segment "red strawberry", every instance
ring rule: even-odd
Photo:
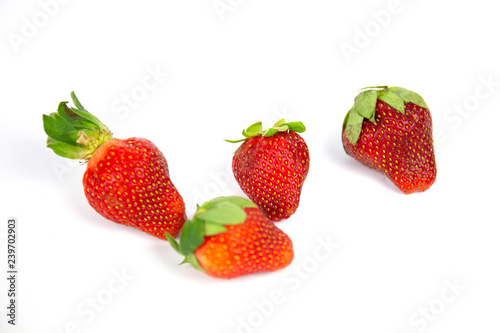
[[[178,253],[186,257],[183,262],[189,262],[196,268],[213,277],[222,278],[232,278],[252,273],[278,270],[290,264],[294,256],[292,242],[288,236],[279,229],[264,215],[260,209],[247,199],[234,196],[220,197],[207,202],[197,209],[193,219],[186,222],[181,232],[179,244],[170,234],[166,235],[170,243]]]
[[[113,138],[109,129],[96,118],[83,108],[73,92],[72,98],[76,108],[67,107],[67,102],[61,102],[56,113],[43,116],[44,128],[48,137],[47,146],[60,156],[87,161],[87,168],[83,178],[83,188],[88,201],[97,212],[109,220],[136,228],[162,239],[166,238],[165,233],[177,235],[186,219],[185,206],[182,198],[170,180],[168,166],[164,156],[156,146],[148,140],[140,138],[119,139]]]
[[[271,128],[263,131],[261,122],[257,122],[243,131],[244,139],[235,141],[225,140],[234,143],[244,141],[234,154],[232,164],[233,173],[243,192],[273,221],[278,221],[289,218],[296,210],[299,204],[301,190],[309,170],[310,161],[308,148],[304,140],[297,132],[304,132],[305,128],[302,122],[293,122],[287,123],[282,119]]]
[[[357,160],[366,165],[383,173],[406,194],[416,191],[425,191],[434,183],[436,176],[436,164],[433,143],[431,114],[427,105],[421,96],[409,90],[399,87],[380,86],[365,88],[355,99],[355,103],[346,116],[343,126],[342,138],[345,151]]]

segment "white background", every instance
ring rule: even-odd
[[[0,282],[0,332],[275,332],[292,331],[345,332],[499,332],[500,300],[498,189],[498,134],[500,94],[499,43],[500,20],[493,1],[378,0],[374,1],[259,1],[255,0],[155,1],[3,0],[0,5]],[[295,259],[291,266],[274,273],[252,275],[227,281],[214,279],[186,265],[176,266],[183,259],[165,242],[136,230],[107,221],[88,206],[80,183],[85,167],[56,156],[46,145],[41,116],[55,111],[59,101],[69,100],[73,89],[84,106],[112,128],[115,138],[146,137],[162,150],[169,163],[171,178],[188,205],[188,216],[192,216],[195,204],[220,195],[242,194],[228,169],[236,146],[221,139],[238,139],[242,129],[261,119],[267,128],[284,115],[290,121],[302,120],[308,129],[303,135],[310,149],[311,165],[297,213],[279,225],[294,241]],[[342,121],[360,88],[375,85],[399,85],[420,93],[430,107],[433,118],[438,173],[436,182],[427,192],[404,195],[387,179],[344,154],[340,138]],[[6,222],[9,217],[18,218],[18,293],[17,326],[7,325]]]

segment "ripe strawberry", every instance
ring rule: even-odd
[[[425,191],[434,183],[436,176],[436,166],[433,143],[431,114],[427,105],[421,96],[404,88],[396,87],[379,86],[366,88],[355,98],[355,104],[347,114],[343,125],[342,138],[345,151],[357,160],[366,165],[383,173],[406,194],[416,191]]]
[[[309,170],[310,161],[308,148],[304,140],[297,132],[305,132],[305,126],[300,122],[294,122],[286,123],[283,118],[271,128],[263,131],[261,122],[257,122],[243,131],[244,139],[232,141],[225,140],[234,143],[244,141],[234,154],[232,164],[233,173],[243,192],[273,221],[278,221],[289,218],[296,210],[299,204],[301,190]]]
[[[257,206],[248,200],[240,197],[232,196],[228,197],[220,197],[209,201],[199,207],[193,218],[185,223],[180,235],[179,244],[170,234],[166,235],[173,248],[180,254],[185,256],[183,263],[188,262],[198,269],[213,277],[227,279],[258,272],[275,271],[285,267],[290,264],[294,256],[292,242],[288,236],[275,226],[262,212]]]
[[[166,239],[165,232],[176,236],[186,219],[185,206],[182,198],[170,180],[168,166],[164,156],[156,146],[148,140],[140,138],[116,139],[105,125],[83,108],[73,92],[72,98],[76,108],[68,107],[64,101],[59,104],[58,111],[49,115],[43,115],[44,128],[48,137],[47,146],[60,156],[73,159],[87,160],[87,168],[83,177],[83,186],[85,195],[89,203],[99,214],[114,222],[134,227],[162,239]]]

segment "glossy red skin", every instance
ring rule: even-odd
[[[404,115],[384,102],[377,100],[375,120],[377,125],[366,119],[363,122],[361,135],[355,145],[348,141],[344,131],[342,137],[345,151],[351,156],[362,163],[385,174],[402,191],[407,194],[417,191],[425,191],[434,183],[436,176],[436,166],[432,132],[432,120],[429,110],[411,103],[405,103],[405,111]]]
[[[88,202],[99,214],[114,222],[134,227],[159,238],[165,239],[165,232],[169,232],[174,237],[178,234],[186,218],[184,201],[170,180],[168,166],[164,156],[155,145],[146,139],[138,138],[131,138],[127,139],[112,139],[106,142],[99,147],[88,162],[86,171],[83,177],[83,186]]]
[[[279,132],[269,137],[258,136],[250,138],[243,142],[234,154],[232,165],[234,175],[243,192],[273,221],[279,221],[289,218],[296,210],[299,204],[301,190],[309,170],[310,161],[308,147],[300,135],[292,131]]]
[[[294,257],[293,246],[291,239],[263,214],[259,208],[245,208],[247,218],[243,224],[235,225],[225,225],[228,231],[214,236],[205,237],[205,241],[194,253],[200,265],[208,275],[218,278],[232,278],[259,272],[274,271],[284,268],[291,263]]]

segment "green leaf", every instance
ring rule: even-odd
[[[217,235],[221,233],[229,231],[227,229],[227,228],[222,225],[218,224],[208,223],[204,223],[205,230],[204,231],[205,236],[212,236]]]
[[[45,133],[51,138],[59,142],[63,142],[71,145],[78,146],[77,141],[79,137],[78,133],[79,131],[70,123],[62,117],[57,113],[52,113],[49,115],[43,115],[43,122]]]
[[[265,137],[269,137],[277,133],[278,132],[287,132],[285,131],[289,130],[289,126],[286,124],[281,124],[283,125],[273,127],[264,131],[262,135]]]
[[[342,132],[344,132],[347,122],[348,119],[352,109],[348,111],[345,116],[344,119],[342,127]]]
[[[368,87],[365,87],[359,90],[361,91],[370,89],[385,90],[389,87],[387,86],[372,86]]]
[[[284,132],[288,130],[300,133],[304,132],[306,129],[301,121],[285,123],[285,119],[280,119],[270,128],[266,130],[262,130],[262,123],[258,122],[252,125],[246,129],[242,131],[243,139],[237,140],[231,140],[223,139],[227,142],[234,143],[238,143],[246,140],[251,137],[254,137],[260,135],[264,137],[269,137],[279,132]]]
[[[165,235],[169,243],[172,247],[177,253],[182,254],[180,250],[180,246],[179,244],[172,235],[167,232],[166,231]]]
[[[79,109],[84,110],[84,108],[77,98],[75,93],[74,92],[73,90],[71,93],[71,95],[72,99],[75,106]]]
[[[207,210],[202,206],[200,210],[195,214],[196,219],[198,219],[208,223],[223,225],[239,224],[243,223],[246,219],[246,214],[244,210],[240,207],[231,202],[227,202],[223,201],[218,203],[210,209]]]
[[[276,128],[280,127],[285,124],[286,124],[286,123],[285,119],[281,119],[279,120],[271,127]]]
[[[398,95],[406,102],[410,102],[417,105],[425,108],[428,109],[428,107],[426,103],[422,97],[418,94],[414,92],[404,88],[395,86],[396,87],[390,87],[389,86],[388,91],[392,92]]]
[[[51,148],[57,155],[67,158],[74,159],[85,159],[88,153],[88,149],[84,148],[74,145],[70,145],[66,143],[62,143],[55,140],[49,137],[47,140],[47,147]]]
[[[234,140],[222,139],[225,141],[231,143],[237,143],[245,141],[249,138],[246,137],[238,140]]]
[[[355,101],[354,108],[357,113],[368,119],[373,118],[375,113],[376,108],[376,104],[379,92],[378,90],[365,90],[356,96]]]
[[[284,132],[289,130],[292,131],[301,133],[305,131],[306,129],[302,122],[299,121],[286,123],[284,118],[279,120],[279,121],[275,123],[273,127],[267,130],[263,131],[263,136],[265,137],[269,137],[277,133],[278,132]]]
[[[220,203],[223,202],[228,202],[236,205],[241,208],[253,208],[257,207],[253,202],[245,198],[237,196],[223,196],[208,201],[206,202],[201,206],[203,210],[208,210],[214,207]]]
[[[191,253],[187,255],[181,264],[188,263],[189,263],[196,269],[201,271],[205,271],[200,265],[194,253]]]
[[[263,137],[269,137],[277,133],[278,131],[278,129],[276,128],[271,128],[267,129],[263,134],[262,133]]]
[[[262,122],[259,121],[249,126],[247,129],[243,130],[242,134],[247,138],[259,135],[262,131]]]
[[[180,235],[180,245],[179,249],[181,254],[186,255],[195,251],[204,241],[204,230],[203,221],[196,219],[185,222]]]
[[[74,108],[70,108],[72,112],[76,113],[76,114],[85,119],[86,119],[94,124],[98,127],[102,129],[105,129],[109,131],[107,127],[96,117],[89,113],[88,111]]]
[[[306,127],[305,126],[301,121],[296,121],[298,122],[293,122],[285,123],[286,126],[288,126],[289,130],[299,133],[302,133],[306,131]]]
[[[107,132],[111,133],[107,126],[102,123],[99,119],[87,111],[82,109],[72,108],[70,108],[72,112],[76,113],[76,114],[90,122],[94,124],[97,129],[98,132],[109,133]]]
[[[374,124],[376,124],[376,113],[373,113],[371,118],[368,120]]]
[[[362,129],[362,125],[364,120],[364,117],[357,112],[353,107],[350,111],[347,120],[345,128],[346,137],[352,144],[356,144]]]
[[[99,130],[99,126],[85,118],[74,112],[71,108],[67,107],[66,102],[60,102],[58,109],[58,114],[67,121],[73,126],[77,129],[87,129],[95,131],[95,130]]]
[[[82,117],[72,110],[71,109],[71,108],[67,106],[67,102],[60,102],[57,110],[59,115],[60,115],[66,119],[86,120],[87,119]]]
[[[99,119],[83,108],[82,104],[78,100],[74,92],[71,92],[73,102],[77,108],[69,108],[64,104],[65,107],[64,112],[70,116],[76,119],[75,114],[81,118],[78,119],[85,119],[93,124],[97,128],[102,132],[109,132],[109,130]],[[67,103],[66,101],[61,103]]]
[[[400,113],[405,114],[405,108],[404,101],[401,96],[391,91],[382,91],[379,96],[378,99],[388,104],[392,107],[398,110]]]

